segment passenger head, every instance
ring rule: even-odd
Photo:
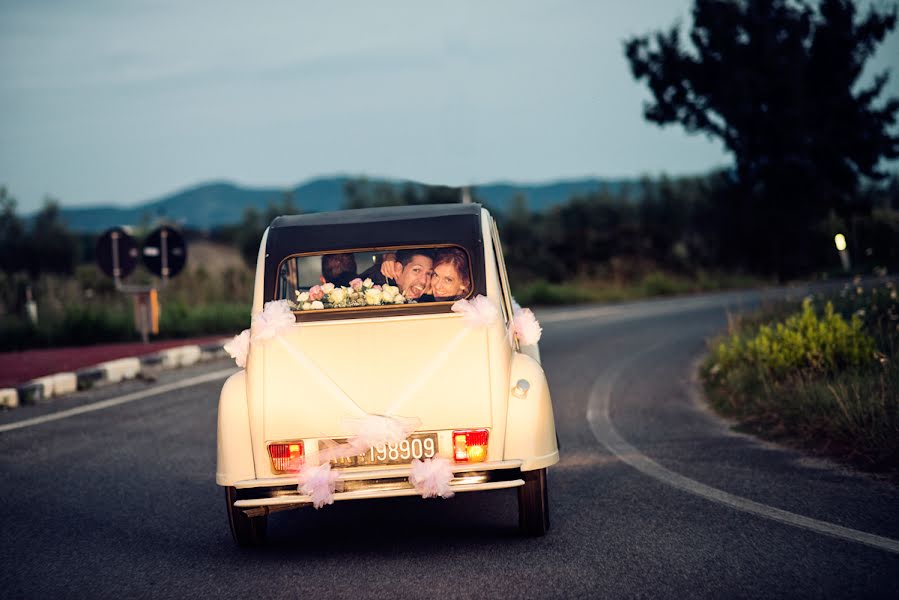
[[[471,289],[471,280],[467,255],[462,250],[454,248],[439,250],[434,260],[431,284],[433,294],[436,300],[455,300],[465,297]]]
[[[326,282],[332,283],[338,286],[347,286],[351,280],[357,277],[357,267],[355,256],[351,253],[341,253],[339,254],[326,254],[322,256],[322,276]]]
[[[396,278],[397,286],[407,299],[416,299],[420,297],[429,284],[432,273],[433,261],[430,251],[414,249],[416,250],[402,250],[397,252],[396,259],[402,266],[402,271]]]

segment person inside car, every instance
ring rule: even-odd
[[[357,277],[357,266],[354,254],[350,253],[342,253],[338,254],[324,254],[321,259],[322,264],[321,268],[322,274],[321,278],[321,283],[332,283],[336,286],[348,286],[350,281]]]
[[[431,251],[424,249],[414,249],[410,250],[400,250],[396,254],[390,269],[383,268],[383,264],[376,264],[359,276],[363,279],[367,277],[376,283],[393,285],[397,286],[407,300],[419,300],[429,286],[433,272],[433,259]]]
[[[469,272],[468,260],[466,255],[463,251],[456,248],[447,248],[438,251],[433,262],[433,272],[429,288],[418,300],[423,301],[454,301],[466,297],[471,288],[471,278]]]

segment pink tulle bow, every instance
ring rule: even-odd
[[[280,300],[267,302],[264,306],[263,312],[253,316],[251,328],[253,340],[264,340],[272,338],[291,326],[296,322],[295,317],[291,309],[287,300]]]
[[[542,336],[542,329],[532,311],[526,308],[522,309],[520,308],[515,313],[513,317],[511,329],[513,334],[518,338],[520,344],[525,346],[537,344]]]
[[[249,351],[250,343],[250,330],[246,329],[223,346],[224,350],[235,360],[238,367],[245,368]]]
[[[455,493],[451,490],[450,483],[454,476],[448,459],[436,457],[422,461],[415,458],[411,464],[411,473],[408,480],[424,498],[438,497],[447,498],[452,497]]]
[[[348,443],[359,453],[365,452],[372,448],[379,448],[389,444],[399,444],[404,440],[421,425],[420,419],[414,418],[368,414],[361,418],[345,420],[345,425],[353,433]]]
[[[298,491],[303,494],[310,496],[313,506],[317,509],[333,503],[336,484],[339,474],[331,471],[330,462],[326,462],[318,466],[314,466],[308,463],[304,464],[299,473],[298,480],[299,480]]]
[[[452,306],[452,311],[463,314],[467,324],[474,327],[483,326],[488,326],[495,322],[499,316],[499,312],[490,300],[481,294],[470,300],[461,299],[455,302]]]

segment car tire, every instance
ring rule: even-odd
[[[230,486],[225,488],[229,525],[235,543],[242,547],[253,547],[262,545],[266,542],[267,526],[267,516],[249,517],[241,510],[234,506],[237,496],[236,489]]]
[[[525,481],[524,485],[518,488],[519,522],[519,529],[525,535],[535,537],[543,536],[549,528],[549,514],[548,493],[545,468],[537,470],[522,472],[522,477]]]

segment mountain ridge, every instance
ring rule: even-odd
[[[205,230],[239,223],[245,211],[250,208],[262,212],[272,203],[278,204],[289,193],[295,206],[304,212],[319,212],[342,209],[345,203],[344,185],[349,181],[364,181],[373,185],[386,184],[400,190],[405,185],[422,186],[430,185],[412,181],[343,175],[335,175],[310,179],[291,187],[258,187],[242,186],[226,180],[214,180],[186,187],[170,194],[129,207],[105,205],[81,207],[60,207],[60,217],[72,230],[80,232],[98,232],[114,226],[148,223],[161,217],[189,228]],[[495,210],[502,212],[517,194],[523,195],[530,210],[540,212],[567,201],[573,196],[590,194],[605,188],[613,192],[630,183],[636,183],[637,179],[582,177],[556,180],[544,183],[519,183],[503,181],[474,186],[474,195]]]

